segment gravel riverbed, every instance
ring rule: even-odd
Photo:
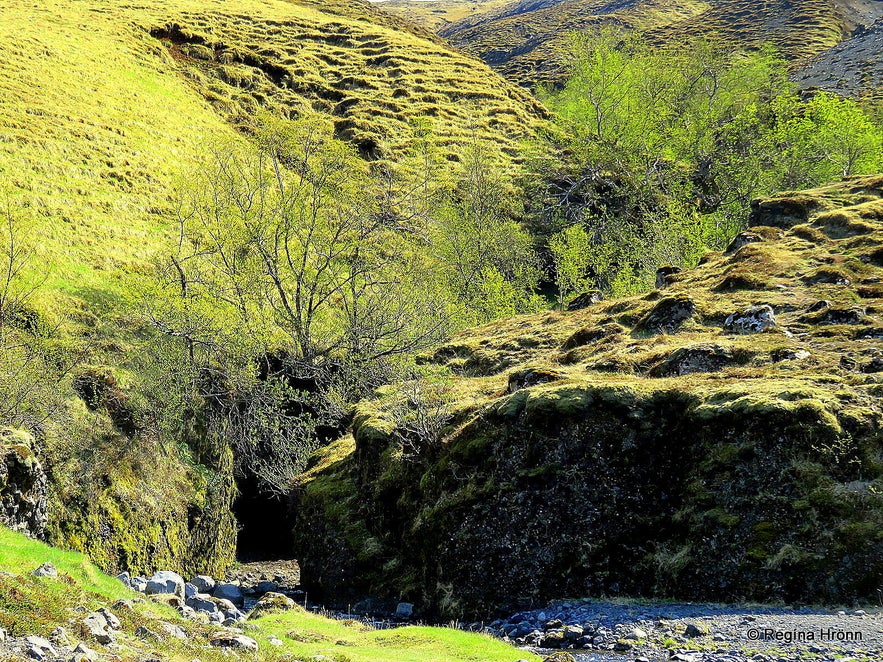
[[[571,655],[578,662],[657,662],[672,660],[679,662],[793,662],[805,661],[883,662],[883,610],[878,608],[846,609],[663,603],[651,604],[579,600],[554,603],[544,609],[522,612],[491,624],[491,630],[499,636],[527,649],[549,656],[559,654],[561,662],[569,659],[563,653]]]

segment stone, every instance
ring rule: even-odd
[[[271,635],[268,640],[269,644],[276,647],[283,646],[284,642],[275,636]]]
[[[224,632],[218,632],[211,639],[211,645],[215,647],[224,648],[238,649],[250,651],[258,651],[258,645],[255,640],[240,634]]]
[[[835,325],[854,325],[862,323],[867,318],[867,312],[865,308],[857,306],[846,308],[841,307],[837,308],[828,308],[821,317],[821,322],[826,324]]]
[[[131,588],[131,583],[132,579],[130,573],[126,572],[122,572],[115,577],[127,587]]]
[[[185,583],[182,577],[176,573],[169,571],[161,571],[154,574],[147,582],[145,591],[148,595],[167,594],[175,595],[184,600],[185,596]]]
[[[57,627],[53,629],[50,635],[50,640],[55,644],[65,646],[70,644],[70,638],[67,631],[64,627]]]
[[[74,649],[75,656],[79,656],[80,660],[84,659],[90,662],[95,662],[100,658],[98,653],[81,642]]]
[[[46,651],[43,650],[35,646],[29,646],[27,649],[27,654],[29,658],[41,661],[45,659],[47,655]]]
[[[559,629],[563,627],[564,623],[559,619],[548,620],[544,625],[544,629],[548,631],[549,630]]]
[[[625,640],[618,640],[614,645],[613,651],[623,652],[627,652],[633,648],[633,644]]]
[[[217,584],[213,578],[207,575],[198,575],[193,577],[190,583],[194,585],[197,589],[197,593],[206,594],[211,594],[214,590]]]
[[[675,297],[670,297],[660,300],[648,314],[638,322],[635,330],[653,333],[674,333],[688,320],[695,314],[696,310],[695,302],[687,294]]]
[[[685,636],[690,638],[694,638],[707,635],[709,633],[709,629],[706,626],[693,624],[691,623],[686,626],[685,632]]]
[[[573,312],[587,308],[604,300],[604,296],[602,292],[598,290],[593,290],[579,294],[567,304],[567,310]]]
[[[564,636],[567,641],[574,642],[582,638],[583,634],[583,627],[574,625],[569,625],[564,628]]]
[[[242,606],[244,603],[244,595],[240,587],[234,583],[219,583],[215,588],[212,594],[216,598],[228,600],[237,606]]]
[[[225,618],[221,612],[217,611],[209,614],[209,623],[223,624]]]
[[[109,628],[115,630],[121,629],[121,623],[117,616],[116,616],[107,609],[105,608],[98,608],[97,613],[101,614],[105,619]]]
[[[138,576],[139,577],[133,577],[130,582],[130,588],[135,591],[142,593],[146,593],[146,590],[148,581],[146,578]]]
[[[293,609],[297,606],[294,600],[280,593],[272,592],[268,592],[263,595],[259,601],[255,604],[254,611],[259,612],[282,610],[289,610]],[[407,618],[410,616],[399,616],[397,607],[397,617],[402,618]],[[400,603],[401,606],[410,603]],[[413,604],[410,608],[413,609]]]
[[[8,633],[5,629],[1,628],[0,629],[0,643],[3,643],[7,641],[8,637]]]
[[[410,619],[413,613],[413,609],[414,607],[413,603],[401,602],[397,604],[395,613],[396,617],[402,619]]]
[[[724,324],[725,330],[735,333],[740,333],[744,334],[753,333],[758,333],[770,328],[777,326],[776,318],[773,310],[771,306],[764,304],[765,305],[751,306],[740,313],[732,313],[726,320]]]
[[[135,636],[143,640],[147,641],[151,641],[158,642],[162,641],[162,637],[156,632],[144,626],[140,626],[134,631]]]
[[[262,595],[267,593],[276,592],[280,586],[276,582],[270,581],[261,581],[255,586],[254,590],[256,594]]]
[[[658,289],[662,289],[671,284],[672,280],[670,277],[674,276],[682,272],[681,268],[676,266],[672,266],[664,266],[657,269],[656,274],[655,287]]]
[[[186,630],[180,626],[166,622],[161,622],[159,626],[167,635],[180,640],[187,640],[189,636]]]
[[[634,640],[647,640],[648,636],[647,632],[640,628],[634,628],[627,637],[627,639]]]
[[[728,246],[725,252],[726,255],[731,255],[737,252],[743,247],[752,243],[757,243],[763,241],[762,237],[754,233],[748,232],[742,232],[735,237]]]
[[[564,652],[559,652],[548,656],[543,659],[543,662],[576,662],[576,660],[571,654]]]
[[[31,647],[37,649],[54,656],[57,654],[53,644],[45,638],[37,636],[29,636],[25,638],[25,642]]]
[[[197,594],[186,601],[186,606],[200,612],[204,612],[210,614],[218,612],[218,605],[210,596],[203,594]]]
[[[172,608],[179,609],[185,606],[183,598],[173,594],[155,594],[150,596],[151,601],[159,604],[163,604]]]
[[[58,572],[55,566],[51,563],[44,563],[32,572],[33,576],[40,577],[57,578],[58,576]]]
[[[808,307],[806,310],[811,313],[815,312],[819,312],[831,308],[832,303],[828,300],[820,300]]]
[[[88,633],[94,640],[100,644],[107,645],[115,642],[115,638],[109,628],[106,620],[102,614],[94,612],[84,618],[82,622]]]
[[[653,377],[683,376],[696,373],[706,373],[715,372],[720,370],[733,362],[734,358],[732,349],[711,343],[704,343],[676,349],[661,363],[653,367],[648,374]]]
[[[196,595],[198,591],[197,587],[193,584],[188,582],[189,583],[185,583],[185,599],[190,598]]]

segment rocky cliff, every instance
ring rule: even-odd
[[[656,291],[615,301],[583,297],[584,309],[515,318],[461,333],[423,361],[442,374],[447,425],[438,437],[414,435],[415,426],[402,426],[403,409],[430,418],[443,407],[437,401],[403,396],[404,387],[391,388],[360,404],[353,435],[322,451],[298,486],[297,553],[308,588],[336,597],[366,592],[413,599],[427,610],[453,615],[486,613],[495,606],[579,595],[620,594],[705,599],[840,601],[872,597],[883,582],[883,463],[883,177],[863,177],[818,189],[754,201],[747,230],[724,252],[708,253],[694,270],[662,269]]]

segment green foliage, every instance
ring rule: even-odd
[[[549,242],[549,247],[552,254],[559,295],[559,304],[562,308],[571,294],[580,290],[587,282],[586,273],[589,267],[591,258],[589,253],[592,249],[590,239],[584,228],[580,225],[573,225],[550,237]]]
[[[881,167],[883,132],[855,102],[822,93],[802,103],[788,81],[786,64],[769,46],[750,53],[729,51],[713,41],[697,41],[652,48],[640,35],[606,27],[595,33],[574,33],[570,49],[570,77],[561,89],[546,89],[542,96],[559,118],[560,129],[546,140],[557,156],[557,162],[538,157],[532,165],[537,228],[582,225],[590,237],[594,264],[588,264],[597,286],[623,294],[650,283],[657,267],[668,264],[692,265],[707,248],[720,249],[744,226],[745,210],[752,199],[780,189],[812,186],[844,176],[873,172]],[[560,242],[549,246],[553,254],[561,253]],[[563,289],[573,287],[567,279]]]

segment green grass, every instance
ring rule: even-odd
[[[291,611],[272,613],[248,622],[245,633],[259,642],[259,653],[250,657],[260,660],[278,659],[286,653],[307,659],[323,654],[338,662],[513,662],[518,659],[540,659],[487,636],[446,628],[416,626],[379,631],[355,622],[334,620],[297,608]],[[116,600],[139,598],[114,578],[104,574],[82,554],[60,550],[0,527],[0,570],[14,576],[0,576],[0,627],[5,628],[14,636],[37,634],[46,636],[59,625],[70,629],[73,637],[86,635],[68,622],[76,615],[72,608],[79,605],[92,609],[112,605]],[[155,620],[161,619],[184,627],[192,635],[189,643],[168,641],[150,646],[165,658],[176,659],[224,659],[220,652],[202,647],[216,629],[182,619],[172,609],[151,602],[135,603],[135,611],[113,609],[123,622],[121,658],[137,659],[145,645],[132,635],[140,624],[156,630]],[[58,579],[32,577],[31,572],[44,562],[52,562],[61,573]],[[268,643],[273,634],[281,639],[284,646],[275,647]],[[100,651],[100,645],[86,641]]]

